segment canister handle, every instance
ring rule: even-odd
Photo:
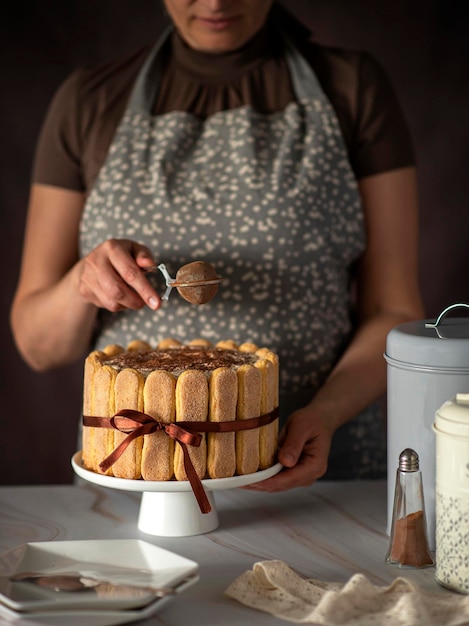
[[[456,308],[465,308],[469,309],[469,304],[463,303],[455,303],[445,308],[438,316],[434,323],[429,322],[424,324],[426,328],[437,328],[439,324],[446,315],[447,313]]]

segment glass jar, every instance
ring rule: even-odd
[[[455,398],[444,403],[435,413],[434,431],[436,435],[436,579],[441,585],[462,593],[469,593],[469,393],[458,393]]]

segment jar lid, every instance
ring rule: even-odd
[[[435,413],[435,422],[434,426],[436,431],[469,438],[469,393],[458,393],[454,398],[445,402]]]
[[[450,310],[462,307],[469,309],[469,304],[456,304],[448,307],[441,313],[436,320],[424,320],[405,323],[397,326],[390,331],[387,337],[385,357],[387,361],[397,361],[429,368],[460,369],[469,369],[469,318],[443,318]]]

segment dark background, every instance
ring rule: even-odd
[[[9,309],[17,281],[28,197],[30,170],[36,138],[49,101],[56,87],[77,65],[102,61],[139,47],[158,36],[164,19],[159,0],[39,0],[6,4],[0,22],[0,187],[1,235],[0,258],[0,484],[64,483],[73,479],[69,458],[73,455],[81,402],[82,363],[42,375],[29,370],[16,352],[9,326]],[[414,139],[418,161],[421,214],[421,283],[428,317],[435,317],[447,304],[469,301],[469,214],[467,210],[469,188],[469,3],[450,0],[286,0],[285,4],[313,29],[317,42],[369,50],[387,70],[397,90]]]

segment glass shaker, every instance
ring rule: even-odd
[[[413,449],[407,448],[400,453],[396,479],[391,534],[388,551],[385,559],[388,564],[400,567],[411,567],[420,568],[432,566],[434,562],[429,549],[423,491],[422,476],[419,466],[419,456]]]

